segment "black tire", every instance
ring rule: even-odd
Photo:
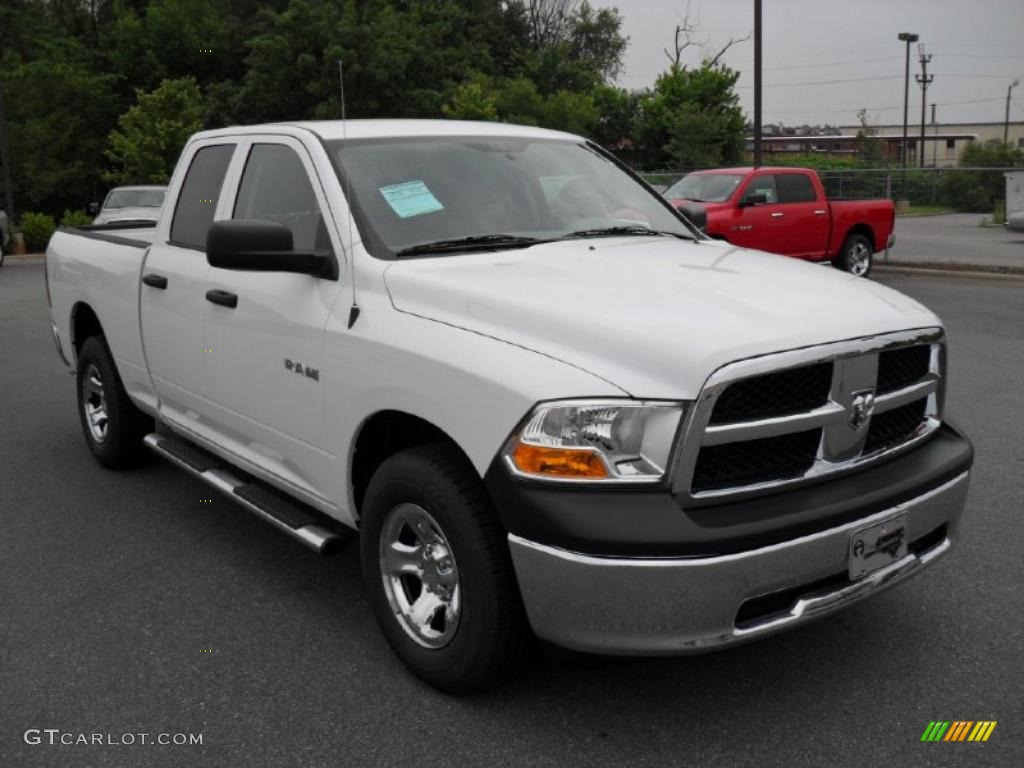
[[[78,410],[85,439],[92,453],[103,466],[112,469],[122,469],[138,465],[147,455],[141,439],[153,429],[153,421],[134,406],[128,398],[105,340],[102,336],[91,336],[83,343],[78,355],[76,376],[78,399]],[[103,394],[97,396],[93,375],[98,379]],[[97,406],[101,403],[104,418],[98,418]],[[90,413],[95,418],[97,429],[92,428]]]
[[[847,236],[844,242],[840,253],[832,262],[836,268],[856,276],[869,277],[873,264],[873,246],[869,238],[862,234],[853,233]]]
[[[452,446],[439,444],[408,449],[388,458],[371,478],[362,507],[360,546],[363,573],[372,607],[388,643],[406,666],[426,683],[449,693],[478,692],[501,682],[521,663],[532,643],[505,536],[481,480],[463,456]],[[386,520],[391,521],[400,509],[424,509],[440,530],[454,558],[460,599],[458,620],[450,640],[440,648],[424,647],[390,603],[381,562],[381,542]],[[424,581],[420,594],[426,595],[429,589]]]

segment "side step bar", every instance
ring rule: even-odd
[[[179,437],[153,433],[144,437],[145,445],[159,455],[225,494],[237,503],[313,550],[322,554],[343,541],[342,536],[321,526],[314,512],[300,503],[254,482],[247,482],[233,475],[229,465],[218,457]]]

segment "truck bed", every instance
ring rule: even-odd
[[[155,237],[156,223],[147,220],[128,221],[106,224],[61,228],[61,231],[88,238],[139,248],[145,248],[152,244]]]
[[[56,335],[61,346],[73,359],[82,340],[76,332],[76,322],[88,324],[87,314],[91,312],[104,331],[128,393],[148,402],[154,401],[146,371],[139,325],[139,281],[144,254],[155,239],[156,225],[148,220],[59,229],[52,237],[47,249],[47,275]]]

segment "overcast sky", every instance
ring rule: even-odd
[[[855,125],[857,109],[868,107],[872,124],[902,124],[905,44],[897,39],[898,32],[916,32],[932,59],[927,70],[935,77],[927,93],[927,103],[937,103],[937,122],[1003,122],[1007,87],[1015,78],[1024,81],[1024,0],[763,0],[765,123]],[[668,63],[663,48],[671,48],[674,28],[686,11],[686,0],[592,0],[594,5],[616,5],[624,16],[624,32],[631,38],[619,84],[629,88],[648,87]],[[700,17],[699,40],[709,40],[708,49],[715,52],[731,38],[743,37],[753,29],[753,0],[692,0],[691,15]],[[733,46],[723,59],[742,73],[737,86],[745,112],[752,117],[753,40]],[[921,91],[913,76],[920,71],[916,44],[911,46],[910,124],[920,123]],[[1024,83],[1013,90],[1011,120],[1024,120]],[[697,63],[700,53],[690,50],[686,62]]]

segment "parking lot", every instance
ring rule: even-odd
[[[1024,233],[1011,231],[1001,226],[979,226],[981,220],[992,217],[976,213],[955,213],[942,215],[899,217],[896,222],[896,246],[889,255],[893,261],[906,264],[931,265],[955,264],[965,268],[996,270],[1009,268],[1024,272]]]
[[[1024,396],[1024,282],[1014,279],[877,276],[935,309],[948,325],[951,366],[948,411],[975,442],[977,457],[961,541],[951,554],[923,576],[843,613],[794,632],[711,656],[658,660],[600,658],[547,649],[537,666],[497,693],[461,699],[441,695],[408,675],[383,642],[363,592],[355,545],[320,559],[176,469],[155,460],[129,474],[102,470],[85,448],[76,415],[73,379],[57,358],[50,338],[41,264],[0,268],[0,659],[0,766],[68,765],[225,766],[417,765],[689,765],[1011,766],[1024,764],[1024,622],[1021,618]],[[22,733],[31,728],[90,733],[202,733],[202,746],[26,745]],[[929,720],[998,720],[988,743],[920,743]]]

